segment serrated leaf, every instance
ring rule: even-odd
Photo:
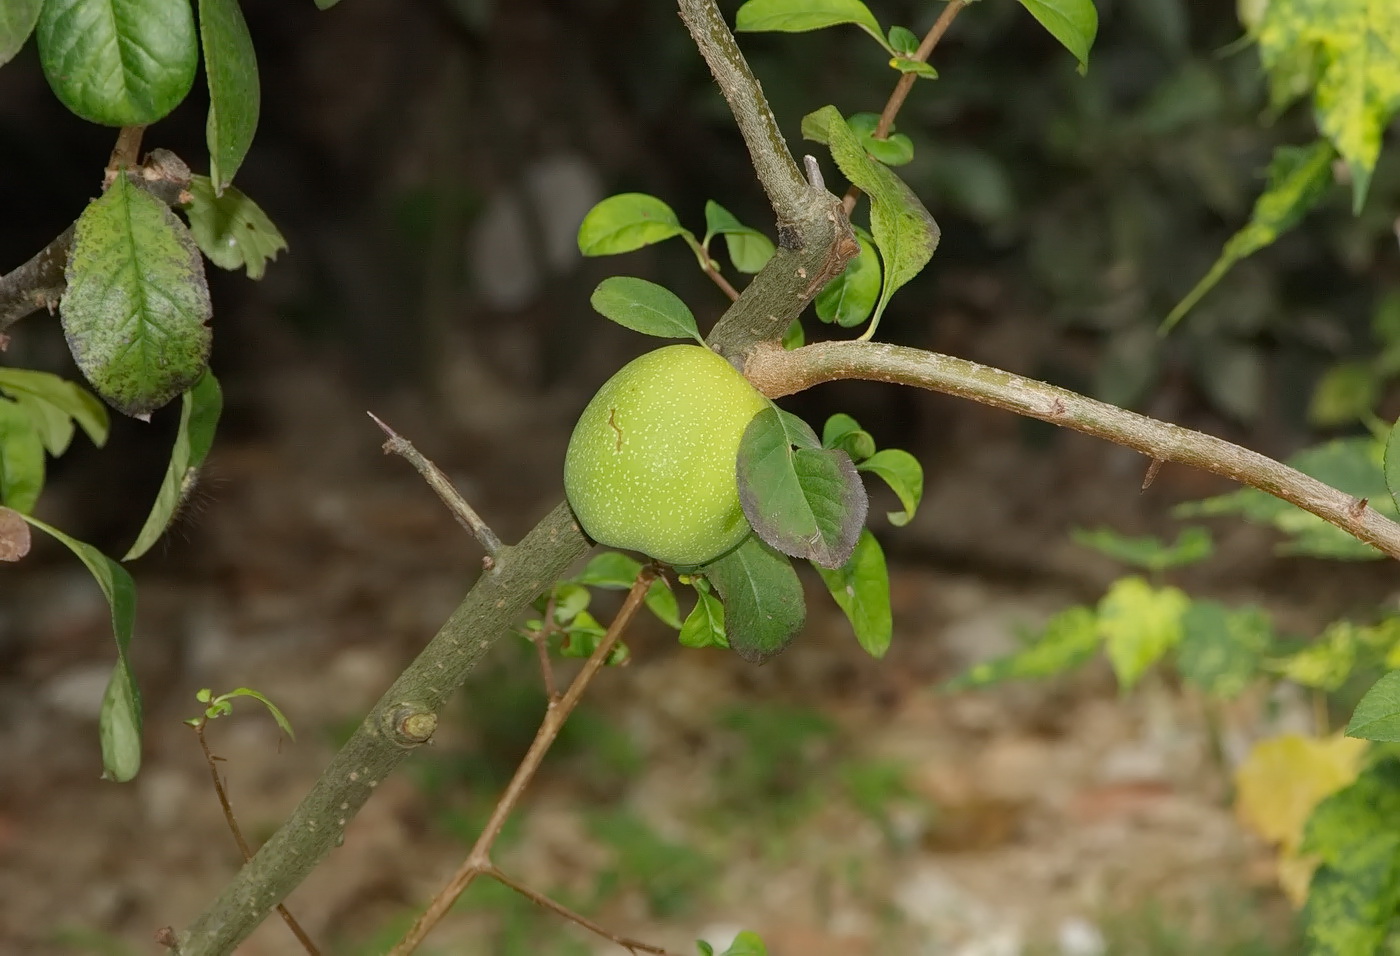
[[[89,382],[110,405],[131,416],[142,416],[162,406],[195,383],[206,367],[210,346],[210,302],[199,253],[185,226],[165,205],[118,174],[106,193],[87,207],[78,220],[66,272],[67,286],[61,301],[62,324],[75,360]]]
[[[867,6],[859,0],[747,0],[736,13],[735,32],[804,32],[847,23],[857,25],[892,53],[878,22]]]
[[[931,258],[939,240],[939,229],[933,218],[909,189],[889,168],[869,158],[860,142],[835,107],[825,106],[802,121],[805,136],[809,128],[826,142],[843,174],[870,197],[872,234],[881,258],[883,274],[882,289],[869,326],[859,339],[867,340],[872,336],[893,293],[917,274]]]
[[[841,448],[857,463],[874,455],[876,451],[876,446],[873,436],[861,428],[854,418],[843,413],[838,413],[829,417],[823,427],[821,446],[828,448]]]
[[[210,168],[216,194],[221,194],[232,181],[252,142],[257,125],[260,109],[260,93],[256,57],[249,32],[237,0],[199,0],[199,25],[210,97],[206,134],[211,164]]]
[[[221,388],[212,373],[206,370],[203,376],[182,398],[181,416],[170,459],[153,507],[130,549],[123,557],[122,561],[130,561],[140,557],[162,536],[180,507],[192,491],[202,465],[211,446],[222,408]]]
[[[1361,210],[1380,150],[1383,132],[1400,108],[1400,5],[1384,0],[1275,0],[1268,4],[1253,31],[1259,47],[1261,62],[1273,83],[1275,104],[1282,104],[1312,88],[1317,125],[1352,169],[1354,210]]]
[[[711,236],[723,234],[730,259],[738,271],[748,274],[754,274],[761,270],[776,250],[772,241],[760,231],[744,225],[723,207],[711,200],[706,202],[706,214],[707,232],[702,244],[708,246]]]
[[[1389,434],[1385,450],[1383,464],[1383,472],[1386,486],[1395,505],[1400,511],[1400,419],[1397,419]]]
[[[655,197],[639,193],[624,193],[602,200],[589,211],[579,227],[578,244],[581,253],[587,257],[625,253],[680,235],[689,235],[669,206]]]
[[[884,554],[877,540],[868,530],[863,530],[849,560],[839,568],[832,570],[813,564],[829,591],[850,622],[858,642],[867,653],[878,659],[886,654],[892,638],[892,620],[889,578]]]
[[[787,555],[804,558],[829,568],[842,566],[850,557],[865,521],[867,500],[853,463],[844,451],[819,448],[814,432],[799,420],[772,406],[757,414],[746,429],[740,443],[737,465],[739,495],[744,512],[757,535]]]
[[[1092,0],[1019,0],[1022,6],[1028,10],[1046,30],[1077,58],[1080,64],[1081,72],[1087,69],[1089,53],[1097,34],[1098,16]]]
[[[1180,590],[1170,587],[1155,589],[1139,577],[1126,577],[1115,582],[1098,605],[1099,634],[1103,637],[1107,654],[1121,687],[1129,690],[1155,662],[1181,641],[1183,616],[1190,604],[1189,598]]]
[[[1400,765],[1393,757],[1366,769],[1352,785],[1331,795],[1319,804],[1308,822],[1301,852],[1320,857],[1321,864],[1311,882],[1302,918],[1309,956],[1368,956],[1380,953],[1391,931],[1400,901],[1400,838],[1393,823],[1400,812]]]
[[[1177,668],[1184,680],[1219,699],[1234,699],[1259,676],[1262,662],[1273,641],[1272,623],[1264,612],[1254,607],[1232,609],[1213,601],[1194,601],[1182,618],[1182,638],[1177,650]]]
[[[0,391],[26,407],[35,421],[50,455],[60,456],[70,444],[75,421],[95,445],[102,448],[108,435],[109,421],[105,407],[96,397],[80,386],[51,373],[26,369],[0,368]]]
[[[746,662],[761,664],[783,650],[800,629],[805,618],[805,604],[802,586],[788,558],[757,537],[749,536],[736,548],[706,568],[704,572],[723,600],[725,633],[730,647]]]
[[[604,552],[597,555],[589,561],[580,575],[573,579],[577,583],[585,586],[619,590],[626,590],[631,588],[642,568],[642,564],[629,556],[616,552]]]
[[[32,416],[16,402],[0,397],[0,504],[23,514],[31,512],[44,485],[45,473],[44,443]]]
[[[943,689],[952,691],[980,687],[1017,679],[1040,679],[1060,675],[1080,666],[1093,656],[1101,642],[1096,615],[1090,608],[1075,605],[1055,615],[1046,625],[1039,638],[1024,649],[1003,657],[974,665],[964,674],[948,682]]]
[[[40,13],[43,0],[6,0],[0,7],[0,67],[10,61],[20,50],[35,27]]]
[[[0,562],[16,562],[28,554],[31,547],[31,534],[29,526],[19,512],[7,507],[0,506]]]
[[[1369,689],[1358,703],[1345,731],[1346,736],[1376,741],[1391,742],[1400,742],[1400,670],[1392,670],[1384,675]]]
[[[200,249],[215,265],[228,270],[243,268],[250,279],[259,280],[265,274],[266,263],[288,248],[287,241],[259,206],[239,190],[231,186],[225,187],[220,195],[215,194],[213,182],[209,177],[194,175],[189,188],[191,200],[184,208],[189,219],[191,232]]]
[[[856,465],[859,471],[872,473],[884,480],[904,506],[904,511],[887,513],[888,520],[895,526],[907,525],[913,518],[921,501],[924,482],[923,469],[917,459],[908,452],[898,449],[884,449]]]
[[[1220,256],[1207,273],[1164,319],[1159,331],[1164,334],[1172,329],[1223,277],[1236,263],[1271,244],[1281,235],[1294,227],[1325,193],[1333,179],[1331,164],[1335,153],[1328,142],[1320,140],[1306,147],[1279,146],[1270,164],[1266,189],[1256,201],[1249,222],[1228,240]]]
[[[591,296],[590,302],[595,310],[607,318],[627,328],[649,335],[666,338],[692,338],[703,345],[693,314],[681,299],[665,287],[640,278],[621,276],[612,276],[602,281]]]
[[[1213,552],[1213,543],[1210,533],[1202,527],[1191,527],[1180,530],[1174,544],[1168,545],[1155,536],[1128,537],[1108,528],[1089,530],[1074,528],[1070,536],[1075,543],[1092,549],[1115,560],[1156,573],[1206,560]]]
[[[198,58],[194,19],[188,0],[45,0],[37,25],[36,36],[43,71],[56,95],[70,111],[91,122],[109,126],[149,125],[164,117],[182,101],[192,86]]]
[[[697,602],[681,626],[678,640],[681,645],[689,648],[728,647],[724,621],[724,607],[716,597],[706,592],[697,590]]]
[[[823,322],[834,323],[844,328],[850,328],[863,324],[870,316],[879,298],[882,276],[879,258],[872,240],[864,229],[857,229],[856,234],[859,247],[859,253],[848,262],[842,272],[828,283],[817,295],[814,302],[816,314]]]
[[[141,715],[140,696],[126,655],[133,633],[135,609],[135,586],[126,570],[90,545],[75,539],[32,517],[25,516],[26,521],[63,543],[83,562],[102,590],[111,610],[112,627],[117,650],[117,663],[104,695],[99,724],[105,778],[123,783],[133,778],[139,770],[141,755]]]

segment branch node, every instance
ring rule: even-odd
[[[429,742],[434,734],[438,723],[437,715],[432,709],[423,704],[415,702],[407,702],[389,712],[389,733],[392,739],[401,746],[414,747]]]

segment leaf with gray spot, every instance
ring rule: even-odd
[[[62,325],[77,364],[97,392],[115,409],[136,417],[146,416],[192,386],[205,371],[211,343],[211,307],[200,254],[187,228],[164,204],[119,175],[105,194],[90,204],[79,218],[66,273],[68,286],[61,301]]]

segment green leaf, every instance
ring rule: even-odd
[[[1289,540],[1277,549],[1280,553],[1348,560],[1371,560],[1383,557],[1381,552],[1321,518],[1256,489],[1248,488],[1197,502],[1189,502],[1172,509],[1177,517],[1239,515],[1251,523],[1270,525],[1289,536]],[[1366,499],[1372,508],[1393,519],[1400,513],[1388,492],[1381,464],[1382,451],[1378,442],[1365,436],[1335,440],[1306,449],[1287,460],[1291,466],[1358,499]]]
[[[1400,5],[1384,0],[1272,0],[1252,32],[1258,43],[1261,61],[1272,82],[1275,104],[1285,104],[1311,87],[1318,127],[1352,168],[1354,210],[1360,211],[1379,155],[1383,133],[1400,107]]]
[[[1108,528],[1092,530],[1074,529],[1070,534],[1076,544],[1090,548],[1115,560],[1156,573],[1170,569],[1200,562],[1210,557],[1213,552],[1213,543],[1210,533],[1204,528],[1190,527],[1182,530],[1173,544],[1169,546],[1156,536],[1128,537]]]
[[[1385,482],[1393,503],[1400,509],[1400,419],[1397,419],[1389,434],[1385,449],[1383,469]]]
[[[693,314],[680,298],[669,290],[655,283],[635,277],[614,276],[603,280],[596,288],[590,300],[594,309],[607,318],[627,328],[649,335],[666,338],[692,338],[703,345]]]
[[[43,0],[6,0],[0,7],[0,67],[10,61],[22,47],[33,30],[39,17]]]
[[[758,935],[750,931],[741,931],[722,956],[768,956],[768,952],[764,943]]]
[[[1345,730],[1346,736],[1384,742],[1400,742],[1400,670],[1392,670],[1381,677],[1366,693],[1358,703],[1352,717]]]
[[[99,724],[105,778],[123,783],[133,778],[139,770],[141,755],[141,712],[140,697],[128,660],[127,653],[133,632],[135,612],[135,586],[126,570],[90,545],[77,540],[34,518],[26,516],[26,521],[64,544],[82,561],[102,589],[111,610],[112,627],[117,649],[117,663],[104,695]]]
[[[888,166],[902,166],[912,161],[914,150],[913,141],[907,136],[896,132],[892,125],[886,138],[878,138],[874,135],[879,123],[879,114],[866,112],[855,113],[847,119],[847,124],[869,154],[881,163]],[[919,64],[931,72],[932,68],[925,64]]]
[[[141,418],[189,388],[205,370],[210,347],[210,302],[199,253],[185,226],[164,204],[119,175],[104,195],[90,204],[79,217],[66,271],[67,287],[61,301],[62,325],[79,368],[105,401],[124,413]]]
[[[1330,428],[1353,424],[1368,417],[1379,400],[1382,382],[1372,362],[1341,362],[1329,368],[1315,387],[1308,411],[1308,421],[1318,428]]]
[[[1266,189],[1255,202],[1250,221],[1228,240],[1220,256],[1203,278],[1172,310],[1158,329],[1163,334],[1171,330],[1224,276],[1236,263],[1272,243],[1285,232],[1293,228],[1323,196],[1333,180],[1331,164],[1335,154],[1330,144],[1320,140],[1306,147],[1279,146],[1270,164]]]
[[[1080,666],[1092,657],[1100,643],[1097,617],[1090,608],[1075,605],[1055,615],[1046,625],[1039,639],[1025,648],[1010,655],[975,665],[964,674],[948,682],[943,689],[951,691],[981,687],[1016,679],[1041,679],[1062,674]]]
[[[681,645],[689,648],[728,647],[724,622],[724,607],[718,599],[706,591],[697,590],[697,602],[681,626],[678,640]]]
[[[37,25],[36,35],[43,72],[58,98],[71,112],[91,122],[109,126],[149,125],[164,117],[182,101],[192,86],[198,58],[194,20],[189,0],[45,0]]]
[[[789,559],[755,536],[750,536],[735,549],[707,567],[704,573],[719,593],[724,603],[724,627],[729,646],[748,663],[761,664],[782,651],[801,628],[805,617],[805,605],[802,585]]]
[[[1331,692],[1341,687],[1354,671],[1363,630],[1351,621],[1341,620],[1330,624],[1317,639],[1300,650],[1279,660],[1269,662],[1269,669],[1301,685]]]
[[[1177,652],[1177,667],[1183,679],[1222,700],[1235,698],[1259,676],[1262,660],[1273,642],[1273,630],[1268,616],[1256,607],[1232,609],[1213,601],[1194,601],[1182,617],[1182,637]]]
[[[24,515],[32,511],[42,489],[45,476],[44,442],[32,416],[16,402],[0,397],[0,503]]]
[[[819,448],[814,432],[800,420],[772,406],[758,413],[746,428],[738,452],[737,470],[739,494],[745,515],[757,534],[784,553],[809,560],[829,568],[839,567],[850,559],[866,517],[867,499],[853,463],[844,451]]]
[[[191,200],[184,208],[189,218],[191,232],[200,249],[215,265],[228,270],[245,269],[249,279],[258,280],[264,275],[266,263],[288,248],[285,238],[258,205],[235,187],[225,187],[221,195],[216,195],[213,182],[209,177],[194,175],[189,188]]]
[[[1097,34],[1098,16],[1092,0],[1018,0],[1040,22],[1043,27],[1079,60],[1081,73],[1087,69],[1089,53]]]
[[[702,244],[707,247],[713,235],[724,235],[730,258],[736,269],[748,275],[759,272],[775,252],[775,245],[762,232],[744,225],[723,207],[710,199],[705,208],[707,231]]]
[[[849,261],[842,272],[828,283],[817,295],[814,303],[817,316],[824,322],[834,323],[844,328],[856,327],[868,319],[879,298],[882,276],[879,258],[872,240],[865,230],[857,228],[856,235],[859,246],[859,253]]]
[[[50,455],[60,456],[70,444],[75,422],[82,428],[94,445],[101,447],[105,444],[109,429],[109,420],[103,404],[85,388],[51,373],[25,369],[0,368],[0,392],[8,395],[28,410],[34,419]]]
[[[572,580],[584,586],[618,590],[626,590],[631,588],[642,568],[642,564],[629,556],[616,552],[603,552],[590,560],[581,574]]]
[[[873,436],[861,428],[854,418],[843,413],[838,413],[829,417],[824,426],[822,436],[822,447],[843,450],[855,461],[859,462],[875,454],[876,448]]]
[[[1107,654],[1122,688],[1126,690],[1134,686],[1148,668],[1181,641],[1183,616],[1191,603],[1186,595],[1176,588],[1154,589],[1139,577],[1128,577],[1116,581],[1098,606],[1099,632],[1105,642]]]
[[[199,0],[199,24],[210,96],[210,107],[206,128],[206,137],[210,155],[212,180],[218,195],[231,183],[253,140],[260,112],[260,93],[256,57],[249,32],[237,0]]]
[[[247,697],[257,700],[265,706],[279,727],[290,739],[295,740],[295,733],[290,723],[281,710],[263,694],[250,688],[242,687],[218,696],[220,700],[227,700],[242,697]]]
[[[1395,820],[1400,817],[1400,763],[1391,757],[1365,770],[1356,782],[1324,799],[1309,817],[1300,851],[1320,857],[1322,863],[1314,874],[1302,915],[1309,956],[1364,956],[1380,952],[1400,904],[1400,835],[1395,832]]]
[[[872,473],[883,479],[899,499],[904,508],[902,512],[887,512],[887,519],[896,526],[907,525],[914,517],[922,497],[924,481],[922,466],[914,456],[900,449],[884,449],[857,465],[858,470]]]
[[[909,73],[921,78],[936,79],[938,74],[935,68],[925,61],[897,56],[889,59],[889,65],[894,69],[902,73]]]
[[[319,10],[326,10],[338,4],[341,0],[314,0],[315,4]]]
[[[874,658],[883,658],[892,640],[892,620],[889,579],[885,558],[879,543],[868,530],[863,530],[849,561],[834,571],[814,565],[830,593],[847,617],[862,648]]]
[[[182,504],[186,501],[198,478],[199,471],[211,446],[222,408],[221,388],[212,373],[207,370],[197,383],[183,395],[181,416],[171,456],[153,507],[133,544],[121,560],[130,561],[140,557],[162,536]]]
[[[917,274],[931,258],[939,240],[939,229],[933,218],[909,189],[889,168],[869,158],[860,142],[835,107],[826,106],[803,120],[804,136],[811,130],[819,141],[827,142],[842,173],[870,197],[872,233],[881,258],[884,272],[882,290],[869,326],[859,339],[867,340],[872,336],[893,293]]]
[[[878,22],[866,5],[858,0],[747,0],[736,13],[735,32],[804,32],[846,23],[855,24],[874,38],[884,48],[892,53]]]
[[[805,343],[805,334],[800,319],[794,319],[785,332],[781,341],[781,347],[785,350],[790,350],[802,347]]]
[[[890,49],[897,54],[907,56],[913,55],[919,47],[919,37],[906,27],[896,25],[889,28],[888,35],[888,41]]]
[[[649,194],[625,193],[606,198],[592,208],[581,223],[578,235],[578,247],[584,256],[597,256],[624,253],[679,235],[690,235],[667,204]]]
[[[679,629],[682,625],[679,615],[677,599],[666,581],[662,578],[656,578],[650,585],[644,599],[647,607],[661,622],[673,628]]]

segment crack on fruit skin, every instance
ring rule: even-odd
[[[609,411],[609,425],[615,430],[617,434],[615,450],[621,453],[623,445],[623,434],[621,428],[615,421],[616,408],[612,407]]]

